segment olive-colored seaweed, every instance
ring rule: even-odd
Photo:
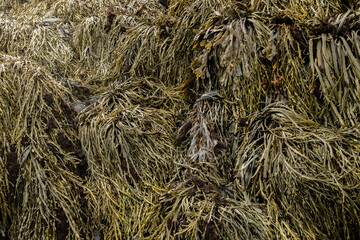
[[[360,239],[360,175],[359,161],[360,73],[360,3],[354,0],[287,0],[57,0],[1,0],[0,5],[0,239],[287,239]]]

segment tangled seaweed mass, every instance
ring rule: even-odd
[[[356,0],[241,0],[0,0],[0,239],[184,239],[207,240],[230,239],[257,240],[318,239],[360,239],[360,5]]]

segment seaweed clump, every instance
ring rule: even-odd
[[[360,5],[357,1],[313,0],[296,1],[264,0],[243,1],[223,0],[148,0],[97,0],[48,0],[16,1],[2,0],[0,7],[0,239],[285,239],[359,239],[360,178],[359,165],[360,66],[359,61],[359,23]]]

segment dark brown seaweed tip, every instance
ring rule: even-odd
[[[18,157],[17,153],[13,151],[12,151],[6,154],[6,166],[5,166],[9,174],[8,178],[10,182],[13,186],[15,186],[19,171],[20,167],[20,166],[17,161]]]
[[[11,146],[11,151],[6,154],[6,163],[5,167],[8,173],[8,179],[10,183],[9,190],[6,195],[6,197],[8,204],[10,204],[14,203],[15,199],[15,188],[18,176],[19,176],[20,169],[20,165],[19,165],[17,160],[18,156],[16,152],[16,148],[13,146],[12,148]]]
[[[61,240],[68,239],[66,238],[69,232],[69,223],[65,213],[63,209],[62,208],[58,208],[56,214],[57,219],[56,226],[56,231],[57,239],[59,240]]]
[[[43,99],[48,106],[51,106],[52,105],[54,101],[53,100],[52,94],[46,89],[44,87],[42,94]]]
[[[176,137],[175,138],[174,145],[179,147],[180,146],[181,146],[183,142],[187,139],[189,135],[189,131],[190,131],[193,125],[191,120],[188,120],[188,121],[184,123],[182,127],[180,128]]]
[[[57,125],[54,117],[50,117],[47,119],[46,126],[46,131],[48,132],[52,130],[52,129],[56,129],[58,127]]]
[[[220,151],[225,151],[227,150],[227,146],[224,142],[218,141],[217,141],[215,146],[214,147],[214,151],[215,155],[216,155],[220,153]]]
[[[63,132],[59,132],[57,136],[57,142],[60,147],[67,152],[73,152],[74,148],[74,147],[72,143],[68,138]]]
[[[244,118],[240,117],[237,119],[238,124],[240,127],[244,127],[248,126],[249,122],[248,123],[248,118]]]
[[[104,27],[105,32],[108,33],[111,29],[111,27],[117,14],[116,13],[115,8],[114,6],[110,6],[107,10],[107,21]]]
[[[205,233],[204,234],[204,239],[211,240],[218,240],[220,239],[217,232],[217,228],[215,222],[212,220],[205,219],[200,222],[200,227],[199,225],[201,232]]]
[[[278,14],[279,15],[276,15],[270,20],[272,24],[276,24],[279,25],[283,24],[288,25],[292,25],[294,24],[294,20],[292,19],[288,16],[286,16]]]

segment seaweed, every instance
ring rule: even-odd
[[[267,239],[359,239],[359,191],[360,177],[359,166],[360,66],[359,19],[360,5],[359,1],[311,0],[298,1],[266,0],[239,1],[229,0],[120,0],[58,0],[2,0],[0,4],[0,239]]]

